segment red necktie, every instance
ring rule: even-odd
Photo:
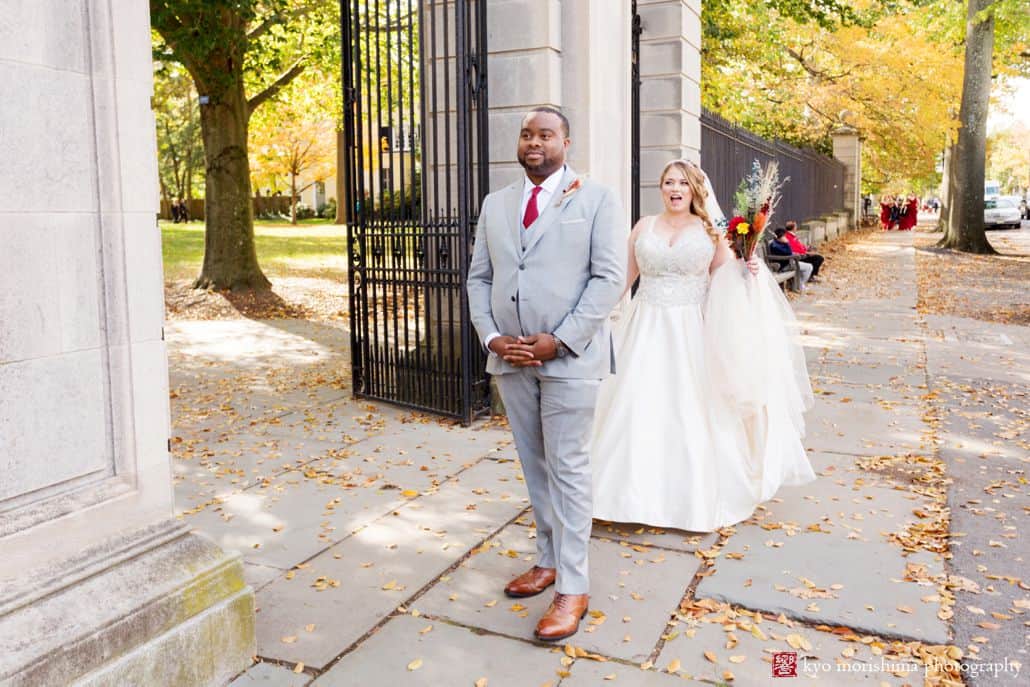
[[[526,207],[523,219],[523,228],[528,229],[537,218],[539,214],[537,206],[537,197],[542,188],[541,186],[535,186],[532,190],[529,200]]]

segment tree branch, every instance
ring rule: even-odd
[[[269,99],[273,97],[283,88],[303,72],[306,66],[303,62],[303,58],[298,60],[287,70],[283,73],[271,84],[262,91],[248,100],[248,115],[253,113],[259,106]]]
[[[299,18],[311,12],[314,7],[312,3],[294,9],[288,12],[271,14],[246,34],[247,41],[252,42],[266,33],[272,28],[277,25],[285,23],[292,19]]]
[[[822,80],[832,82],[836,81],[850,74],[852,70],[849,69],[837,74],[832,74],[814,67],[804,55],[787,46],[785,51],[798,62],[807,73],[816,78]]]

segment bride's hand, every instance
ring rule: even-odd
[[[746,265],[749,272],[754,276],[758,275],[759,267],[759,261],[757,257],[753,256],[747,260]]]

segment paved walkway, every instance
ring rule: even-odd
[[[962,421],[949,424],[947,408],[973,401],[962,385],[1007,384],[1016,395],[1027,389],[1027,328],[918,317],[912,234],[873,234],[850,246],[850,255],[888,275],[873,288],[848,290],[823,283],[796,302],[818,405],[808,416],[807,447],[819,477],[813,486],[784,489],[745,523],[708,535],[597,523],[592,542],[592,614],[571,643],[554,648],[531,640],[533,626],[547,604],[547,595],[517,603],[503,596],[502,585],[530,564],[535,531],[509,432],[485,421],[469,429],[349,397],[346,331],[333,326],[291,321],[177,322],[167,326],[172,372],[176,500],[183,517],[226,547],[240,551],[257,598],[258,662],[232,684],[245,685],[458,685],[582,687],[607,683],[662,687],[686,678],[743,685],[769,684],[774,652],[794,653],[799,677],[824,685],[922,685],[926,665],[955,645],[980,647],[984,658],[1025,662],[1025,595],[1018,585],[985,574],[1017,575],[1026,551],[1015,528],[1019,506],[1007,520],[983,489],[1000,480],[1018,480],[1026,454],[1025,438],[998,442],[992,431],[1015,432],[1027,406],[1013,401],[1007,416],[986,418],[984,407],[971,408]],[[977,507],[994,515],[968,527],[978,542],[960,541],[954,562],[943,557],[949,497],[961,528]],[[993,631],[967,621],[973,605],[1007,616]],[[966,461],[948,494],[941,458]],[[1014,672],[1003,673],[982,684],[1017,684]],[[1023,379],[1012,378],[1012,364],[1021,366]],[[985,451],[1004,463],[979,460]],[[988,585],[1000,592],[980,598]]]

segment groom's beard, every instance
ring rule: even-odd
[[[525,153],[519,151],[517,154],[518,161],[527,173],[537,176],[546,178],[558,170],[564,163],[564,159],[557,159],[548,157],[545,152],[540,162],[534,165],[529,163]]]

